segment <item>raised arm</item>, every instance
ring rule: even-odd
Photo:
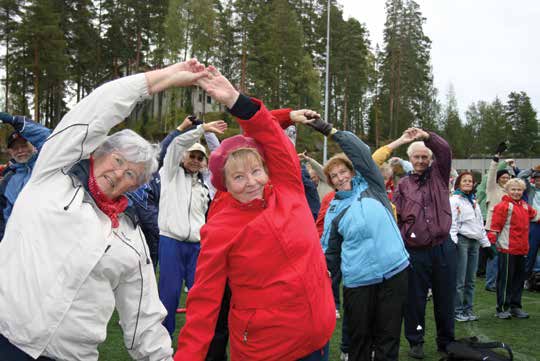
[[[182,159],[185,153],[192,145],[196,143],[205,132],[217,132],[222,133],[227,127],[225,121],[215,121],[217,122],[206,123],[198,126],[176,136],[168,147],[164,159],[160,175],[166,179],[170,179],[175,174]]]
[[[427,147],[432,151],[435,159],[432,164],[432,169],[436,170],[445,182],[445,184],[448,184],[450,176],[452,156],[451,148],[447,141],[435,133],[433,132],[423,132],[428,134],[427,139],[425,137],[422,139]]]
[[[322,182],[326,183],[326,177],[324,173],[323,167],[319,162],[312,158],[306,155],[305,154],[304,158],[310,165],[319,178]]]
[[[229,81],[214,68],[209,67],[210,77],[200,80],[198,84],[211,96],[217,101],[225,105],[233,115],[240,119],[238,121],[245,135],[253,138],[263,147],[264,155],[272,183],[277,186],[284,185],[299,192],[304,192],[301,181],[300,166],[296,152],[293,145],[283,132],[280,125],[270,111],[258,100],[249,98],[241,94],[231,85]],[[302,121],[301,117],[295,117],[295,112],[290,112],[290,120]]]
[[[334,133],[333,138],[340,146],[352,163],[354,167],[368,183],[370,187],[374,187],[378,192],[386,194],[384,179],[381,174],[377,165],[371,156],[370,148],[353,133],[346,131],[338,131]]]
[[[51,133],[50,129],[30,119],[23,116],[12,116],[6,113],[0,113],[0,118],[3,123],[9,124],[30,143],[39,150],[43,145],[48,137]]]
[[[137,103],[152,94],[172,87],[189,86],[202,77],[207,75],[203,66],[195,60],[173,65],[166,68],[145,73],[126,77],[106,83],[95,90],[88,96],[75,105],[73,109],[66,114],[43,146],[32,175],[32,180],[37,182],[60,169],[71,166],[78,161],[88,158],[93,151],[104,141],[111,128],[120,123],[129,115]]]

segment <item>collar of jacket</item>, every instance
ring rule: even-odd
[[[339,200],[340,199],[345,199],[353,196],[357,194],[363,182],[363,178],[362,178],[357,174],[352,178],[351,183],[351,190],[347,190],[337,191],[335,195],[335,198]],[[362,192],[365,189],[361,189]]]
[[[87,196],[91,198],[95,204],[95,201],[91,194],[88,184],[90,162],[89,159],[83,159],[71,167],[67,173],[71,177],[74,182],[74,187],[78,183],[84,187]],[[128,196],[128,206],[123,213],[129,217],[135,227],[139,225],[140,221],[135,209],[134,205],[132,200]]]
[[[422,174],[414,173],[414,172],[410,174],[410,176],[414,182],[415,182],[421,185],[425,184],[430,177],[431,169],[432,169],[430,165]]]
[[[475,204],[476,197],[474,193],[471,192],[467,194],[460,189],[456,189],[453,193],[453,194],[458,195],[466,199],[474,206]]]
[[[233,197],[232,197],[232,206],[239,209],[244,210],[258,210],[267,208],[267,200],[274,190],[273,191],[273,186],[269,181],[264,188],[263,195],[263,199],[255,199],[247,203],[242,203]]]
[[[513,198],[508,195],[504,195],[502,198],[503,201],[506,201],[511,202],[517,205],[521,205],[525,202],[524,201],[523,199],[517,200],[517,201],[513,199]]]

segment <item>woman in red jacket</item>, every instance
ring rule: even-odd
[[[261,102],[238,93],[218,71],[209,67],[210,77],[199,84],[216,100],[226,105],[231,113],[238,117],[244,134],[225,139],[219,148],[211,154],[209,163],[213,185],[223,193],[213,207],[213,215],[201,230],[201,249],[197,265],[195,283],[188,296],[186,322],[179,336],[179,347],[174,360],[204,361],[214,328],[227,278],[232,292],[229,322],[231,360],[323,360],[327,358],[328,344],[335,326],[335,310],[330,280],[314,223],[305,198],[297,153],[276,120]],[[316,114],[310,110],[289,111],[290,120],[297,123],[308,123]]]
[[[539,215],[533,207],[529,205],[522,199],[525,183],[520,179],[515,178],[508,181],[504,187],[508,195],[504,195],[501,202],[494,207],[490,231],[487,236],[492,243],[496,243],[499,254],[497,284],[497,310],[496,317],[501,319],[518,318],[528,318],[529,314],[522,310],[521,300],[524,283],[526,277],[525,266],[525,258],[529,249],[528,237],[529,231],[529,222],[539,222]]]

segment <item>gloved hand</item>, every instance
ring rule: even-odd
[[[192,124],[193,125],[195,126],[203,124],[203,121],[199,119],[194,115],[189,115],[188,118]]]
[[[306,126],[307,125],[318,131],[324,135],[327,136],[329,135],[333,128],[332,124],[327,122],[320,118],[315,118],[315,120],[314,121],[310,123],[306,123]]]
[[[501,155],[507,150],[507,146],[506,142],[502,142],[498,144],[496,149],[495,154]]]
[[[495,244],[491,244],[491,246],[487,247],[485,247],[486,252],[487,256],[489,259],[493,259],[497,254],[497,250]]]
[[[13,119],[13,116],[11,114],[4,112],[0,112],[0,121],[3,123],[12,123]]]

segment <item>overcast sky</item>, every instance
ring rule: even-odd
[[[450,83],[454,87],[458,104],[462,115],[471,103],[483,100],[491,102],[498,96],[505,103],[510,91],[525,91],[529,96],[536,111],[540,112],[540,11],[540,0],[416,0],[425,18],[424,32],[432,41],[431,60],[432,58],[435,85],[439,91],[439,98],[445,102]],[[343,7],[345,18],[354,17],[366,25],[370,33],[370,40],[374,49],[376,43],[383,45],[383,33],[385,18],[385,0],[337,0]]]

